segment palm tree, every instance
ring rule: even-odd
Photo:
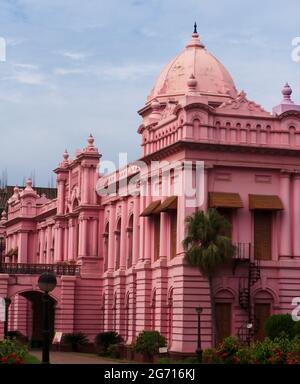
[[[207,212],[201,211],[197,211],[192,215],[186,218],[187,228],[187,235],[183,242],[183,246],[185,251],[185,260],[188,265],[198,268],[203,276],[208,277],[210,295],[212,319],[212,338],[214,347],[218,338],[217,331],[215,300],[213,292],[213,278],[218,268],[231,260],[235,253],[236,249],[230,238],[224,235],[232,225],[215,209],[211,208]]]

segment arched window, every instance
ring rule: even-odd
[[[76,197],[73,202],[72,208],[73,212],[79,205],[78,199]]]
[[[255,340],[264,340],[265,336],[265,330],[264,326],[267,319],[272,315],[274,303],[274,299],[273,295],[269,292],[264,290],[260,290],[254,294],[254,318],[255,324],[254,322],[255,330],[254,328],[255,334]]]
[[[129,221],[127,231],[127,268],[129,268],[132,266],[133,248],[133,215],[131,215]]]
[[[108,248],[109,230],[109,222],[107,222],[105,228],[105,230],[103,234],[103,248],[104,266],[104,271],[107,271],[108,267]]]
[[[119,219],[117,225],[115,233],[115,242],[116,246],[115,259],[115,270],[117,270],[120,268],[120,264],[121,246],[121,219]]]
[[[233,306],[234,302],[234,296],[232,292],[226,289],[220,289],[215,295],[215,307],[217,323],[217,332],[218,338],[217,342],[219,343],[232,334],[233,330],[232,311]]]

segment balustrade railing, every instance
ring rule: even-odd
[[[64,275],[72,275],[72,276],[80,274],[80,266],[76,265],[62,264],[38,264],[16,263],[0,263],[0,273],[13,274],[23,274],[38,275],[44,272],[54,272],[57,276]]]

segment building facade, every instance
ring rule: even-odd
[[[58,284],[52,295],[52,331],[86,333],[91,340],[100,331],[117,330],[129,346],[143,329],[156,329],[166,336],[170,352],[194,353],[197,343],[197,317],[195,308],[202,307],[201,332],[203,347],[210,347],[212,341],[211,306],[207,279],[185,263],[182,242],[185,236],[185,219],[197,209],[217,208],[232,224],[231,239],[237,246],[237,253],[232,263],[219,270],[214,282],[219,338],[230,335],[262,337],[264,320],[274,313],[292,313],[292,299],[300,295],[300,109],[291,99],[292,90],[288,84],[282,89],[283,99],[271,114],[254,102],[247,99],[245,92],[238,92],[228,71],[205,47],[195,29],[190,41],[182,52],[164,68],[139,114],[143,120],[137,132],[141,135],[142,156],[138,161],[107,175],[99,175],[101,156],[91,135],[86,146],[71,159],[66,151],[62,161],[55,170],[57,177],[57,198],[51,200],[37,194],[29,179],[24,189],[16,188],[8,203],[8,211],[2,213],[0,235],[6,239],[6,247],[2,261],[0,279],[0,297],[12,297],[9,318],[9,330],[17,329],[33,340],[40,340],[40,292],[37,287],[38,273],[47,268],[57,272]],[[251,322],[252,330],[246,327]]]

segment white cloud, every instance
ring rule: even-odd
[[[65,76],[77,74],[84,74],[88,72],[84,69],[76,68],[57,68],[54,70],[54,74],[60,76]]]
[[[76,75],[87,75],[96,76],[103,79],[108,80],[121,80],[119,81],[131,80],[141,78],[157,73],[162,68],[162,64],[151,63],[153,64],[137,63],[129,64],[120,65],[104,66],[94,66],[75,68],[56,68],[53,73],[59,76]]]
[[[90,56],[90,54],[83,52],[66,51],[62,51],[58,53],[65,57],[69,59],[77,61],[84,60],[89,56]]]
[[[39,68],[38,66],[33,64],[19,63],[13,63],[13,67],[15,68],[27,70],[38,70]]]
[[[98,75],[107,79],[126,80],[141,78],[157,72],[162,66],[159,64],[145,64],[141,63],[139,64],[128,64],[121,66],[112,66],[103,68],[99,68],[97,71]]]
[[[42,74],[38,73],[26,72],[21,72],[17,73],[13,76],[10,78],[16,81],[24,84],[33,85],[42,85],[46,84],[46,77]]]

